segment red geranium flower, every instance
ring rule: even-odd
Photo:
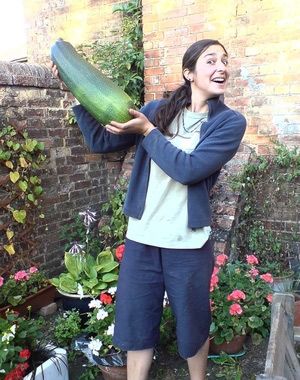
[[[30,350],[28,349],[24,349],[19,353],[19,357],[28,360],[31,355]]]
[[[112,296],[109,294],[105,293],[101,293],[100,297],[100,301],[104,304],[111,304],[112,302]]]
[[[123,257],[125,249],[125,245],[123,244],[119,245],[116,249],[116,252],[115,253],[118,260],[121,261]]]

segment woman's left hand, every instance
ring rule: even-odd
[[[134,118],[125,123],[119,123],[115,121],[111,121],[109,125],[108,123],[105,127],[108,131],[114,134],[120,135],[125,134],[142,134],[147,137],[151,130],[155,129],[154,125],[151,123],[145,115],[138,111],[133,109],[129,109],[129,112]]]

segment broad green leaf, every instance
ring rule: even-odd
[[[68,293],[77,293],[77,282],[73,279],[66,275],[60,277],[59,286],[60,289]]]
[[[24,210],[14,210],[13,212],[13,216],[15,220],[19,223],[24,224],[26,217],[26,211]]]
[[[28,200],[32,202],[36,201],[35,200],[35,198],[33,194],[31,193],[27,195]]]
[[[20,176],[19,172],[10,172],[9,174],[11,182],[15,183],[19,180]]]
[[[101,267],[101,273],[106,273],[110,272],[120,265],[118,263],[114,261],[115,262],[110,262]]]
[[[107,273],[103,275],[101,280],[105,282],[110,282],[117,281],[118,279],[118,275],[113,273]]]
[[[108,263],[114,261],[114,258],[110,250],[107,250],[100,252],[96,260],[97,266],[99,266],[99,270],[100,269],[106,265]]]
[[[26,192],[26,191],[28,187],[28,185],[27,181],[19,181],[18,184],[19,188],[24,192]]]
[[[64,262],[67,269],[74,279],[78,279],[83,269],[83,258],[82,256],[78,254],[74,255],[67,252],[66,251]]]
[[[40,195],[43,193],[43,188],[40,186],[35,186],[33,190],[35,194],[39,196]]]
[[[30,177],[29,181],[34,185],[38,185],[40,182],[39,178],[36,176],[30,176]]]
[[[10,305],[15,306],[21,303],[20,301],[22,300],[22,296],[21,295],[17,295],[17,296],[8,297],[8,299],[7,299],[9,304],[12,304]]]

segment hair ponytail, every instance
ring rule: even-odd
[[[163,105],[158,110],[155,117],[154,122],[157,128],[164,134],[169,135],[168,128],[176,116],[181,110],[185,108],[191,104],[191,88],[190,83],[185,79],[185,83],[175,90]]]

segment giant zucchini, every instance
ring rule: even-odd
[[[59,38],[51,48],[51,58],[57,67],[59,72],[60,77],[74,96],[97,121],[104,125],[113,120],[120,122],[126,122],[132,118],[128,111],[129,108],[134,108],[134,104],[130,97],[119,87],[91,64],[79,55],[73,46],[68,42]]]

